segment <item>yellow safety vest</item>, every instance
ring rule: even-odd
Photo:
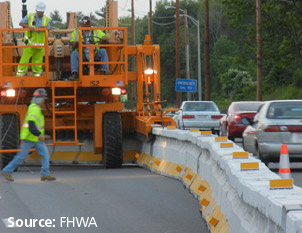
[[[39,33],[35,31],[27,31],[25,32],[24,41],[25,41],[27,45],[42,46],[44,46],[45,40],[45,32],[43,31],[39,31]],[[28,17],[28,26],[31,27],[35,27],[33,24],[33,23],[35,19],[36,13],[32,13],[27,15]],[[42,24],[43,28],[47,26],[50,19],[47,16],[43,15]]]
[[[40,107],[40,106],[35,103],[31,103],[28,109],[25,119],[24,123],[21,129],[20,138],[22,140],[28,140],[33,142],[37,142],[39,141],[38,136],[33,135],[29,130],[29,121],[33,121],[38,129],[44,137],[45,133],[44,124],[45,126],[44,116]]]
[[[93,33],[93,40],[95,44],[100,44],[102,36],[103,37],[107,35],[103,32],[104,31],[99,30],[91,30]],[[77,29],[75,29],[72,33],[70,42],[78,42],[79,40],[79,30]],[[82,34],[82,42],[84,45],[84,38]],[[100,48],[101,47],[96,47],[96,50],[99,50]],[[77,50],[78,50],[78,48],[74,49]]]

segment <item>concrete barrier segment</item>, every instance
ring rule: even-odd
[[[141,165],[146,161],[149,156],[149,155],[145,153],[141,153],[138,158],[136,162]]]
[[[182,170],[184,167],[184,166],[176,164],[177,163],[173,163],[171,162],[167,170],[167,174],[168,176],[173,177],[177,179],[180,179]]]
[[[253,228],[253,232],[267,232],[282,233],[301,232],[302,218],[299,219],[301,212],[290,212],[284,215],[283,204],[293,204],[301,202],[302,189],[293,185],[293,189],[277,190],[269,190],[269,180],[278,179],[278,175],[272,172],[260,161],[252,157],[248,159],[233,159],[233,152],[245,152],[235,144],[233,150],[220,148],[219,143],[213,143],[213,136],[206,137],[194,135],[194,132],[184,132],[180,130],[174,132],[181,135],[171,137],[168,139],[157,137],[153,146],[154,148],[157,140],[162,140],[166,142],[166,149],[156,149],[160,154],[152,153],[160,159],[171,158],[175,161],[183,159],[183,154],[177,154],[177,150],[170,150],[170,140],[178,140],[178,143],[190,150],[196,146],[199,147],[198,155],[195,155],[198,159],[197,175],[210,184],[211,188],[211,193],[216,203],[214,206],[220,206],[222,212],[226,218],[229,225],[229,232],[236,233],[249,233]],[[239,165],[243,162],[259,162],[259,170],[242,172]],[[203,192],[198,190],[195,183],[199,179],[195,178],[190,187],[194,193],[199,193],[201,198],[205,198],[209,191],[207,187]],[[190,152],[185,154],[186,159],[181,161],[186,163],[194,161],[194,155]],[[173,155],[167,155],[167,151],[174,151]],[[187,164],[183,164],[182,166],[192,168]],[[161,136],[164,132],[159,132]],[[177,139],[181,136],[182,140]],[[190,143],[182,143],[185,141]],[[193,136],[197,139],[192,139]],[[174,167],[178,166],[175,163]],[[169,166],[171,170],[171,163]]]
[[[201,179],[198,175],[193,181],[191,184],[190,189],[193,194],[195,198],[197,198],[203,194],[207,189],[209,189],[210,186],[209,186],[208,182],[201,180]]]
[[[184,184],[186,187],[187,188],[191,187],[190,186],[196,178],[197,176],[197,174],[193,172],[190,168],[187,168],[185,172],[184,172],[182,176],[182,180]]]
[[[212,195],[210,186],[207,182],[200,179],[190,168],[163,160],[146,154],[142,152],[136,161],[143,161],[140,165],[154,172],[159,173],[164,173],[164,175],[171,176],[175,178],[181,179],[187,188],[193,193],[200,194],[196,196],[200,201],[202,207],[201,212],[205,219],[207,223],[209,228],[212,228],[212,232],[229,232],[228,224],[223,214],[220,210],[220,208],[217,208],[215,200]],[[162,166],[163,170],[161,171],[160,168],[154,170],[154,166]],[[224,229],[224,231],[218,230],[216,229]],[[166,170],[165,172],[162,171]]]
[[[158,168],[158,172],[163,175],[163,174],[167,174],[167,170],[170,165],[170,162],[169,162],[165,160],[161,160],[161,161]]]
[[[290,211],[287,213],[286,224],[286,232],[296,232],[301,233],[302,231],[302,226],[301,222],[302,216],[302,211],[297,211],[297,210],[295,211]]]

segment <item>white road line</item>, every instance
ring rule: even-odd
[[[8,228],[15,228],[15,224],[12,226],[9,225],[12,224],[8,222],[8,218],[6,218],[2,219],[3,222],[7,229]]]

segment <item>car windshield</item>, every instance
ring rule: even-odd
[[[185,111],[218,111],[218,109],[216,105],[214,103],[210,102],[186,102],[183,109]]]
[[[259,107],[262,103],[239,103],[238,106],[239,111],[257,111]]]
[[[267,114],[267,118],[274,119],[301,119],[302,117],[302,101],[300,102],[276,102],[271,104],[268,110]]]

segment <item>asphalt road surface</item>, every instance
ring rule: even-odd
[[[133,166],[120,169],[105,169],[101,167],[61,167],[57,166],[51,167],[52,174],[58,178],[56,182],[40,182],[40,166],[20,167],[18,172],[14,173],[15,182],[10,183],[0,177],[0,233],[63,233],[85,233],[182,233],[186,232],[195,233],[208,233],[206,225],[199,212],[200,206],[199,201],[192,196],[187,189],[183,189],[183,184],[177,180],[151,173],[147,170]]]

